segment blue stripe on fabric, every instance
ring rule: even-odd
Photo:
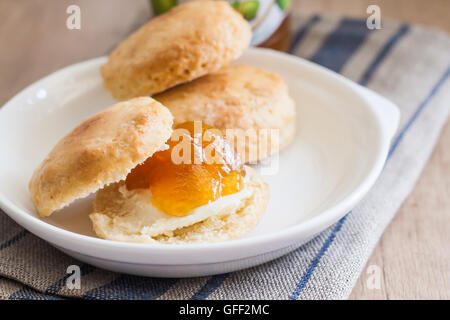
[[[28,231],[24,229],[8,240],[1,244],[0,245],[0,251],[12,245],[16,242],[18,241],[28,234],[30,233]]]
[[[292,300],[296,300],[299,296],[309,280],[312,274],[316,268],[320,261],[322,257],[326,252],[331,244],[334,240],[337,234],[341,229],[347,217],[350,212],[340,219],[327,239],[317,254],[312,261],[310,265],[302,277],[296,288],[290,298]]]
[[[409,120],[405,125],[402,130],[401,130],[392,144],[388,154],[388,160],[395,150],[405,134],[416,120],[420,114],[434,96],[449,77],[450,75],[450,65],[446,71],[432,89],[428,96],[424,100],[419,106]]]
[[[216,275],[211,277],[204,286],[191,297],[190,300],[203,300],[207,298],[217,287],[221,285],[223,281],[227,278],[228,274],[219,274],[221,275]]]
[[[311,28],[320,21],[320,17],[318,15],[314,15],[300,28],[294,36],[290,46],[289,51],[291,53],[293,53],[299,44],[300,43]]]
[[[313,56],[312,61],[323,65],[330,68],[335,71],[339,71],[348,60],[356,51],[364,41],[369,32],[369,30],[366,25],[365,20],[355,19],[343,19],[336,28],[326,39],[316,54]],[[208,296],[218,288],[223,282],[226,279],[227,275],[219,275],[211,277],[210,281],[211,283],[206,289],[209,291]],[[202,288],[199,292],[195,293],[193,297],[203,296],[199,293],[204,289]],[[298,41],[299,43],[304,37],[304,35],[300,35]],[[326,52],[332,51],[331,56]],[[300,34],[303,28],[301,28],[299,32]],[[294,46],[300,45],[298,43]]]
[[[12,294],[9,298],[9,300],[65,300],[64,298],[56,296],[48,295],[45,294],[37,291],[27,286],[24,286],[23,288],[16,292]]]
[[[72,274],[66,274],[65,276],[47,288],[43,294],[25,285],[19,290],[10,296],[10,299],[17,300],[17,299],[22,300],[20,299],[29,300],[34,299],[47,300],[55,300],[62,299],[56,296],[66,284],[66,279]],[[84,276],[90,273],[96,269],[96,268],[90,265],[86,264],[80,264],[80,275]]]
[[[335,30],[326,39],[318,51],[314,54],[310,60],[339,73],[345,64],[361,45],[365,40],[367,36],[371,31],[367,28],[365,20],[359,19],[343,19]]]
[[[175,283],[177,279],[153,278],[135,276],[125,275],[121,275],[109,284],[96,288],[85,293],[83,298],[90,299],[104,299],[123,300],[121,299],[130,300],[150,300],[158,298],[162,295]]]
[[[404,127],[402,129],[393,143],[389,151],[388,155],[387,160],[391,158],[392,155],[395,151],[405,134],[411,126],[417,119],[420,114],[439,90],[441,87],[450,76],[450,66],[435,85],[427,96],[417,108],[416,110]],[[315,268],[320,261],[320,259],[323,255],[321,253],[322,249],[321,249],[312,262],[306,273],[307,273],[313,264],[315,265],[309,275],[304,284],[303,285],[301,279],[291,298],[295,297],[296,300],[302,291]],[[329,244],[325,243],[322,248],[327,247],[332,243],[335,237],[335,235]],[[337,234],[339,230],[335,233]],[[306,276],[304,275],[302,279]]]
[[[381,50],[377,56],[363,75],[359,81],[360,84],[366,86],[369,81],[377,68],[391,50],[396,43],[404,36],[408,33],[409,29],[409,25],[402,25],[399,29],[395,34],[386,44]]]

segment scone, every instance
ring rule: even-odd
[[[121,43],[110,55],[108,61],[101,69],[104,87],[118,100],[123,100],[139,96],[150,95],[164,90],[178,84],[189,81],[214,71],[228,64],[242,53],[249,45],[251,38],[251,28],[247,21],[225,1],[193,1],[178,6],[166,13],[151,20]]]
[[[277,152],[282,148],[290,143],[295,133],[295,120],[296,110],[294,102],[289,95],[287,86],[279,76],[267,71],[245,65],[226,66],[220,70],[185,84],[180,85],[154,96],[154,98],[166,106],[171,112],[174,117],[174,124],[190,121],[200,120],[209,125],[229,132],[235,135],[234,144],[245,163],[253,163]],[[237,142],[246,140],[244,145]]]
[[[158,102],[150,98],[142,97],[119,103],[102,111],[87,119],[60,140],[41,164],[34,172],[29,183],[30,194],[40,216],[44,217],[78,199],[93,193],[104,186],[124,179],[128,172],[161,148],[172,133],[172,116],[168,110]]]
[[[242,236],[258,222],[265,210],[268,199],[268,188],[256,171],[243,165],[239,156],[228,144],[221,132],[200,122],[188,122],[174,126],[172,116],[168,109],[152,98],[142,97],[119,103],[87,119],[61,139],[34,173],[29,184],[30,194],[40,216],[46,217],[77,199],[98,191],[93,211],[90,215],[94,230],[99,237],[116,241],[178,243],[225,241]]]
[[[98,192],[93,211],[90,217],[96,234],[105,239],[133,242],[156,243],[180,243],[215,242],[235,239],[242,236],[257,224],[264,212],[268,201],[268,188],[256,171],[249,167],[243,166],[238,154],[233,151],[219,131],[200,122],[186,122],[175,127],[171,139],[167,141],[168,149],[156,153],[130,172],[125,180],[106,187]]]

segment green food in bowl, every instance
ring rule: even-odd
[[[287,9],[288,8],[290,4],[290,0],[278,0],[276,1],[281,10],[283,10],[283,11]]]
[[[243,14],[243,16],[246,20],[250,20],[254,18],[255,18],[259,8],[259,1],[254,0],[251,0],[247,1],[238,2],[240,1],[234,1],[231,5],[237,10]]]
[[[159,15],[164,13],[168,11],[176,5],[177,5],[177,0],[150,0],[155,15]]]

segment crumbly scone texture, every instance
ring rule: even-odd
[[[245,130],[252,129],[257,132],[258,139],[248,139],[245,145],[245,156],[242,149],[238,150],[246,163],[263,159],[289,144],[295,135],[296,110],[294,101],[289,95],[287,86],[283,80],[276,74],[263,70],[245,65],[226,66],[218,71],[185,84],[179,85],[153,97],[168,107],[174,117],[174,124],[190,121],[200,120],[211,126],[221,129],[241,129]],[[259,129],[276,129],[273,133],[265,137]],[[258,150],[256,160],[254,154],[252,150]],[[236,139],[233,144],[236,148],[239,144]],[[278,140],[274,133],[278,131]],[[236,134],[244,134],[238,130]],[[267,146],[263,142],[267,140]]]
[[[118,101],[138,96],[150,95],[164,90],[178,84],[189,81],[214,71],[228,64],[242,53],[249,45],[251,38],[251,29],[249,23],[225,1],[193,1],[178,6],[172,9],[167,13],[153,19],[126,39],[110,54],[108,62],[100,68],[104,86]]]
[[[124,230],[115,224],[115,217],[119,216],[123,219],[134,206],[139,205],[136,198],[133,198],[134,203],[127,203],[128,198],[124,198],[118,189],[125,183],[122,181],[99,190],[97,197],[94,203],[94,208],[93,212],[90,216],[94,230],[98,236],[105,239],[128,242],[177,244],[221,242],[240,238],[250,231],[259,221],[265,212],[269,197],[269,190],[268,186],[254,169],[247,167],[246,172],[251,176],[248,180],[248,185],[253,191],[251,196],[243,201],[239,207],[231,206],[234,209],[226,214],[212,216],[202,221],[186,227],[180,228],[170,232],[153,237],[145,234],[145,226],[141,225],[142,221],[135,221],[131,218],[128,222],[133,230],[141,230],[141,232],[129,233]],[[133,217],[132,213],[128,216]]]
[[[116,104],[92,116],[84,121],[59,141],[49,154],[34,172],[29,183],[29,191],[40,216],[48,216],[53,212],[67,205],[76,199],[89,195],[104,186],[124,179],[131,169],[142,162],[154,153],[164,147],[172,132],[173,119],[168,109],[154,99],[147,97],[140,97]]]

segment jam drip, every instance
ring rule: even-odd
[[[130,172],[125,180],[127,189],[149,188],[152,194],[152,204],[166,214],[180,217],[188,215],[195,208],[216,200],[224,196],[239,192],[242,188],[244,171],[239,157],[233,150],[224,138],[220,130],[215,129],[200,122],[186,122],[176,126],[171,138],[167,143],[170,147],[166,150],[157,152],[143,163],[139,165]]]

